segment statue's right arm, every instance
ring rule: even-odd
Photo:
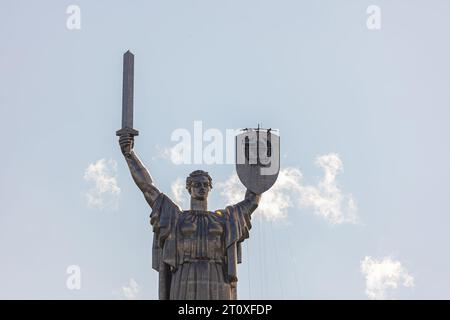
[[[146,200],[152,208],[160,192],[157,187],[153,184],[153,180],[149,172],[134,151],[132,151],[128,157],[125,157],[133,179],[136,184],[143,193]]]
[[[152,208],[157,198],[161,193],[158,189],[153,183],[153,180],[149,172],[137,155],[133,150],[134,142],[133,137],[127,136],[122,136],[119,140],[122,152],[125,158],[131,174],[134,181],[139,188],[143,193],[146,200]]]

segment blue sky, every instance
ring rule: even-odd
[[[151,269],[151,233],[148,218],[151,211],[132,180],[118,147],[115,131],[119,128],[121,113],[122,53],[129,49],[135,53],[135,126],[141,133],[136,139],[136,149],[161,190],[171,196],[171,186],[196,168],[209,171],[217,185],[211,195],[211,210],[228,204],[219,187],[234,173],[234,165],[175,165],[161,156],[161,148],[172,148],[171,133],[178,128],[193,130],[194,121],[201,120],[205,128],[229,129],[261,125],[280,129],[282,153],[281,167],[286,173],[301,172],[302,178],[280,186],[278,195],[287,194],[294,205],[284,210],[285,218],[268,221],[255,214],[252,236],[244,248],[244,262],[239,268],[239,298],[312,299],[322,298],[369,299],[368,288],[397,299],[450,298],[450,260],[448,252],[450,154],[447,141],[450,98],[448,84],[450,79],[448,1],[202,1],[6,1],[0,3],[0,129],[3,139],[0,161],[0,298],[117,299],[127,297],[123,290],[133,278],[137,285],[134,298],[157,299],[157,273]],[[344,169],[334,178],[339,194],[355,200],[359,222],[334,223],[317,212],[317,204],[303,200],[304,190],[319,190],[325,170],[314,163],[325,155],[337,155]],[[118,165],[112,176],[121,192],[114,198],[118,207],[102,209],[89,207],[85,196],[95,185],[83,178],[87,168],[101,159]],[[69,30],[66,26],[68,5],[78,5],[81,11],[81,30]],[[381,10],[381,30],[368,30],[366,8],[376,4]],[[81,290],[68,290],[66,268],[76,264],[81,270]],[[375,261],[366,273],[361,272],[365,256]],[[414,285],[404,285],[404,276],[414,277]],[[398,284],[398,289],[389,289],[389,279]]]

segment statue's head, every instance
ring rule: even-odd
[[[186,188],[191,196],[193,198],[197,200],[206,200],[210,191],[212,188],[212,179],[208,173],[202,170],[196,170],[191,173],[186,179]]]

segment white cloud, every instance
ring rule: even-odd
[[[175,202],[179,205],[183,207],[183,206],[187,205],[188,201],[187,195],[188,193],[186,189],[186,185],[184,180],[180,178],[177,178],[175,182],[171,184],[171,190],[174,197]]]
[[[381,260],[377,260],[367,255],[361,262],[360,266],[361,272],[365,275],[366,281],[366,293],[370,299],[375,299],[379,300],[388,298],[388,291],[390,290],[397,289],[401,284],[405,287],[414,287],[414,279],[402,265],[399,261],[395,261],[388,257],[386,257]]]
[[[262,195],[260,205],[255,213],[260,214],[268,220],[276,220],[286,218],[288,209],[296,205],[305,208],[312,208],[314,213],[324,218],[331,223],[336,224],[347,222],[354,223],[358,221],[356,203],[351,194],[343,194],[337,184],[336,177],[339,172],[342,171],[342,162],[337,154],[332,153],[320,156],[316,159],[316,165],[320,167],[324,170],[324,176],[317,186],[307,185],[303,182],[303,176],[300,170],[294,167],[288,167],[281,169],[277,180],[273,187]],[[242,200],[245,193],[245,188],[235,173],[229,179],[222,183],[216,183],[221,195],[225,197],[226,201],[230,204],[236,203]]]
[[[337,183],[336,178],[337,174],[343,171],[343,164],[338,154],[332,153],[317,157],[315,164],[324,170],[324,176],[317,186],[312,186],[300,185],[298,194],[299,196],[299,204],[304,207],[312,207],[316,214],[323,217],[332,223],[337,224],[347,222],[354,223],[358,222],[356,201],[351,194],[343,194]]]
[[[138,295],[140,291],[140,288],[136,281],[132,278],[131,278],[126,286],[123,286],[122,289],[123,296],[128,300],[134,300],[138,298]]]
[[[111,159],[109,160],[101,159],[85,168],[84,179],[85,180],[94,184],[92,188],[85,194],[88,207],[102,210],[107,209],[117,209],[118,205],[118,197],[121,191],[117,183],[117,179],[116,175],[117,171],[117,164],[115,160]]]
[[[261,201],[255,214],[260,214],[268,220],[275,220],[285,218],[287,214],[287,208],[292,207],[291,192],[289,191],[293,184],[293,177],[286,173],[292,169],[281,170],[277,181],[273,187],[267,192],[262,195]],[[217,188],[220,190],[220,194],[226,199],[227,204],[234,204],[243,200],[246,189],[240,181],[237,174],[233,174],[230,178],[223,182],[216,183]]]
[[[274,186],[262,195],[260,206],[257,210],[261,210],[261,214],[269,220],[283,219],[287,217],[287,210],[295,205],[295,199],[298,198],[298,194],[300,190],[301,184],[300,184],[302,176],[301,172],[295,168],[287,167],[287,168],[280,170],[279,176]]]

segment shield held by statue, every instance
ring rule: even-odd
[[[254,129],[244,129],[243,132],[236,136],[236,169],[238,177],[245,187],[256,194],[260,194],[271,188],[276,181],[279,173],[280,165],[280,139],[279,135],[274,133],[272,129],[265,129],[258,128]]]

